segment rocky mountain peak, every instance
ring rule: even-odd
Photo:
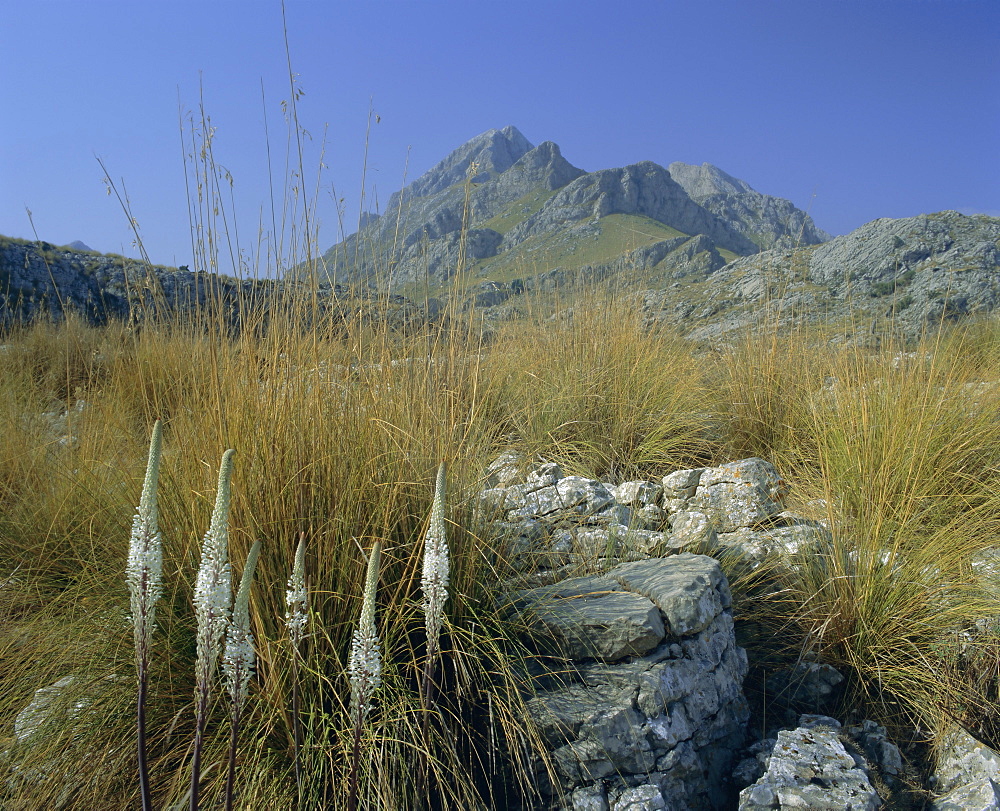
[[[669,165],[669,174],[685,191],[691,199],[730,224],[763,250],[819,244],[832,239],[828,233],[817,227],[810,216],[785,199],[760,193],[743,180],[733,177],[712,164],[704,163],[699,166],[676,162]]]
[[[568,162],[562,155],[559,146],[551,141],[546,141],[522,155],[497,181],[498,189],[509,188],[513,190],[516,198],[540,186],[551,192],[560,188],[586,173]],[[509,194],[505,194],[509,199],[516,199]]]
[[[716,194],[731,194],[754,193],[754,189],[747,183],[728,174],[710,163],[704,163],[699,166],[678,162],[673,162],[668,166],[668,170],[674,180],[682,186],[692,199],[699,203],[704,199]]]
[[[504,172],[516,163],[520,158],[533,149],[533,145],[513,126],[507,126],[501,129],[492,129],[476,136],[455,150],[410,185],[406,191],[406,197],[423,197],[438,193],[466,180],[469,168],[474,162],[477,166],[477,172],[473,179],[477,183],[486,181]]]

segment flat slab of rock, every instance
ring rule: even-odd
[[[625,590],[614,580],[601,577],[570,578],[554,585],[520,592],[517,599],[526,606],[525,618],[534,631],[541,632],[553,640],[564,654],[575,660],[592,658],[611,663],[630,656],[641,656],[655,648],[664,639],[666,632],[659,609],[648,598]]]
[[[646,596],[662,611],[668,622],[670,632],[678,637],[697,633],[706,628],[731,602],[729,587],[718,561],[703,555],[683,554],[622,564],[608,573],[607,577],[630,591]]]

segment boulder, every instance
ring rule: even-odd
[[[937,794],[929,806],[934,811],[997,811],[1000,807],[1000,755],[974,738],[963,730],[957,728],[946,736],[939,751],[938,766],[932,778]]]
[[[563,655],[575,660],[594,658],[611,663],[629,656],[643,655],[657,646],[666,635],[660,613],[651,601],[640,595],[624,590],[612,579],[600,577],[582,577],[565,580],[555,585],[521,592],[518,597],[525,607],[522,612],[529,627],[534,633],[543,635],[552,641]]]
[[[705,514],[719,533],[732,532],[742,527],[753,527],[780,513],[784,508],[784,498],[790,490],[771,463],[762,459],[750,458],[702,471],[694,496],[688,502]]]
[[[761,811],[775,809],[813,809],[817,811],[873,811],[881,806],[881,799],[871,784],[863,764],[859,764],[846,750],[838,735],[841,723],[829,717],[803,715],[798,728],[779,732],[767,758],[767,766],[764,775],[752,785],[739,793],[739,811]]]

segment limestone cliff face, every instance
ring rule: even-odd
[[[680,185],[673,180],[667,170],[653,162],[643,162],[622,168],[603,170],[583,175],[564,187],[536,213],[507,235],[506,242],[511,246],[531,236],[561,227],[566,223],[598,219],[613,214],[639,214],[691,235],[706,234],[719,246],[739,254],[754,253],[757,249],[756,245],[729,227],[727,223],[693,201]]]

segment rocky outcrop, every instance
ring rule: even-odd
[[[773,250],[737,259],[713,272],[696,299],[683,285],[646,294],[642,302],[650,320],[688,326],[691,338],[714,340],[766,320],[771,323],[852,320],[863,323],[872,334],[896,332],[911,338],[946,321],[995,311],[1000,303],[1000,219],[948,211],[897,220],[880,219],[821,245],[788,250]]]
[[[729,588],[717,562],[703,555],[682,555],[623,564],[598,577],[571,578],[553,586],[518,592],[515,603],[544,654],[545,670],[537,676],[548,683],[528,702],[529,714],[550,752],[551,771],[539,761],[536,771],[543,794],[563,796],[568,808],[719,808],[725,805],[729,774],[736,751],[743,742],[748,711],[741,685],[747,669],[746,654],[735,645]]]
[[[31,798],[41,784],[47,784],[50,789],[54,786],[56,791],[48,796],[43,807],[57,809],[73,807],[74,796],[93,776],[77,769],[80,755],[67,749],[55,750],[46,744],[85,713],[99,711],[95,707],[120,678],[113,674],[99,681],[82,684],[80,677],[69,675],[36,690],[30,701],[14,718],[14,735],[9,748],[0,752],[0,767],[5,773],[3,785],[8,794],[0,790],[4,800],[11,800],[15,803],[9,808],[25,808],[38,806],[18,804],[18,799]]]
[[[115,318],[136,323],[152,317],[170,317],[180,313],[189,321],[199,314],[234,331],[243,328],[243,316],[248,313],[254,328],[266,327],[270,319],[294,306],[297,297],[301,300],[302,291],[296,283],[270,280],[238,280],[227,276],[151,265],[120,256],[74,250],[49,244],[0,237],[0,330],[44,315],[58,319],[71,310],[97,326]],[[316,298],[322,316],[349,318],[357,317],[403,329],[438,318],[440,305],[432,300],[420,306],[398,295],[378,294],[370,290],[351,291],[339,286],[319,288]],[[481,243],[488,246],[490,238],[487,234],[473,240],[473,250]]]
[[[929,807],[934,811],[997,811],[1000,807],[1000,755],[976,740],[965,731],[956,728],[945,739],[940,749],[938,763],[933,779],[936,796]]]
[[[686,551],[739,556],[753,567],[766,558],[822,548],[830,540],[827,527],[784,509],[789,487],[770,463],[755,457],[715,467],[675,471],[657,481],[629,481],[617,485],[565,475],[557,465],[550,463],[526,469],[524,459],[505,454],[490,466],[489,486],[479,494],[479,515],[505,545],[504,556],[529,577],[557,579],[588,567],[599,569],[614,562]]]
[[[712,554],[727,550],[751,564],[827,542],[826,529],[785,510],[789,486],[765,459],[747,459],[715,467],[673,471],[660,479],[612,483],[565,475],[556,463],[530,463],[516,453],[506,453],[487,467],[486,486],[477,499],[479,516],[519,574],[510,582],[512,607],[539,655],[535,675],[539,690],[531,702],[531,713],[551,754],[551,769],[538,769],[541,790],[563,799],[564,808],[722,808],[736,795],[729,778],[744,731],[748,711],[741,685],[748,669],[744,652],[736,646],[728,584]],[[841,676],[820,666],[792,674],[776,689],[788,695],[787,707],[809,705],[816,695],[828,699]]]
[[[811,217],[787,200],[759,193],[743,181],[729,175],[717,167],[707,163],[698,166],[675,162],[667,167],[671,175],[685,190],[694,201],[725,221],[734,229],[745,235],[763,250],[775,248],[791,248],[822,243],[831,239],[830,235],[816,226]]]
[[[695,203],[663,167],[648,161],[618,169],[602,170],[581,176],[561,190],[536,213],[505,235],[505,246],[511,247],[530,237],[561,227],[567,223],[598,219],[613,214],[640,214],[689,235],[705,234],[719,246],[740,254],[755,253],[758,247],[748,239],[734,231],[727,223]]]

